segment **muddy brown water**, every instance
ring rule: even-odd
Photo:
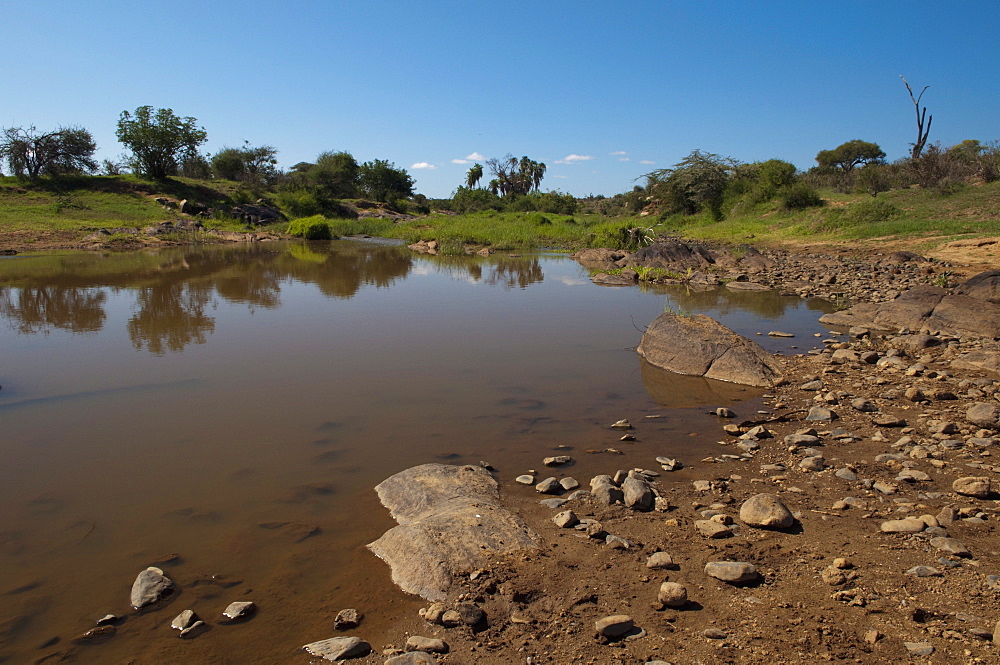
[[[384,243],[346,240],[319,244],[262,244],[109,255],[54,253],[0,259],[0,423],[0,662],[157,663],[309,662],[300,645],[336,635],[331,622],[338,609],[354,606],[367,616],[358,634],[375,639],[423,603],[392,586],[387,567],[364,548],[393,524],[371,489],[384,478],[409,466],[429,462],[493,464],[506,493],[528,492],[510,481],[558,450],[574,456],[576,464],[557,473],[580,478],[636,466],[654,468],[657,454],[695,460],[712,451],[720,430],[705,408],[728,404],[749,417],[758,406],[759,391],[665,374],[642,364],[634,351],[641,329],[666,308],[710,315],[777,352],[801,352],[815,345],[825,304],[764,293],[594,286],[585,269],[561,254],[432,258]],[[129,609],[129,588],[137,573],[149,565],[161,566],[179,589],[160,609],[138,613]],[[124,617],[114,637],[98,644],[74,645],[73,640],[109,612]],[[212,626],[196,640],[178,640],[170,619],[191,607]],[[243,625],[221,626],[216,620],[228,602],[248,599],[258,604],[258,614]],[[624,443],[606,426],[623,417],[636,424],[636,443]],[[797,334],[792,340],[755,336],[776,328]],[[613,447],[626,454],[588,454]]]

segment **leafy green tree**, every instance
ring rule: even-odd
[[[362,195],[379,202],[392,203],[399,199],[406,198],[412,195],[414,182],[405,169],[396,168],[394,164],[384,160],[375,160],[361,164],[359,168],[358,187]]]
[[[240,148],[224,147],[211,158],[212,174],[217,178],[237,181],[252,187],[259,187],[272,182],[277,174],[277,151],[274,147],[267,145],[255,147],[251,146],[248,141],[244,141],[244,146]]]
[[[486,189],[476,188],[460,187],[452,194],[451,208],[457,212],[464,214],[489,209],[501,211],[503,205],[499,197],[493,192]]]
[[[470,189],[475,188],[483,176],[483,165],[476,163],[469,170],[466,177],[466,186]]]
[[[714,220],[721,219],[723,197],[727,184],[734,173],[737,165],[736,161],[730,158],[694,150],[682,161],[669,168],[655,170],[645,175],[647,179],[647,191],[665,205],[667,214],[680,213],[690,215],[702,211],[708,212]]]
[[[884,159],[886,155],[876,143],[856,139],[844,143],[832,150],[822,150],[816,156],[816,160],[821,168],[836,169],[847,175],[858,165],[876,162]]]
[[[308,174],[309,180],[325,197],[334,199],[347,198],[352,198],[357,195],[359,174],[359,166],[356,160],[349,152],[343,151],[337,152],[327,151],[318,156],[315,164],[304,171]]]
[[[525,194],[538,189],[548,167],[542,162],[537,162],[523,155],[520,160],[509,154],[502,158],[491,158],[485,162],[494,177],[488,185],[488,189],[495,194],[503,197],[512,195]]]
[[[92,173],[99,167],[94,158],[96,144],[90,132],[80,127],[61,127],[51,132],[39,132],[33,125],[27,128],[15,127],[4,129],[0,138],[0,158],[5,159],[12,173],[19,178],[37,178],[41,175],[55,176],[72,173]]]
[[[192,117],[179,118],[171,109],[154,110],[152,106],[141,106],[132,113],[123,111],[118,122],[116,134],[119,141],[132,151],[131,161],[133,169],[136,173],[153,178],[163,178],[176,174],[180,163],[198,153],[196,148],[207,140],[207,132],[196,125],[196,119]]]

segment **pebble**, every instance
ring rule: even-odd
[[[619,637],[632,630],[634,626],[634,621],[631,616],[625,615],[612,615],[603,617],[595,622],[595,631],[600,635],[606,637]]]
[[[255,612],[256,608],[255,604],[250,601],[238,601],[229,604],[223,612],[223,618],[233,622],[237,621],[247,619]]]
[[[753,564],[745,562],[725,561],[707,563],[704,570],[705,574],[721,581],[736,584],[753,581],[759,579],[759,574],[756,568]]]
[[[181,631],[189,627],[199,620],[199,618],[193,610],[188,609],[183,611],[172,620],[171,624],[171,628]]]
[[[412,652],[416,651],[430,653],[446,653],[450,650],[447,643],[440,639],[420,636],[412,636],[407,639],[404,649],[408,652]]]
[[[660,602],[669,607],[681,607],[687,604],[688,598],[687,590],[682,584],[667,581],[662,583],[659,589],[657,598]]]
[[[931,546],[939,550],[956,556],[965,557],[972,557],[971,552],[958,540],[954,538],[944,537],[935,537],[930,540]]]
[[[924,530],[927,525],[920,519],[907,517],[906,519],[885,521],[881,524],[880,529],[883,533],[905,533],[907,534],[918,533]]]
[[[655,552],[647,558],[646,567],[652,569],[672,569],[677,567],[670,554],[663,552]]]
[[[394,655],[388,658],[384,661],[384,665],[435,665],[437,662],[433,656],[428,653],[421,651],[416,651],[407,653]]]
[[[743,503],[740,509],[740,520],[753,527],[782,529],[790,528],[794,523],[794,518],[791,512],[779,498],[771,494],[757,494]]]
[[[611,428],[616,429],[631,429],[631,423],[626,419],[621,419],[610,425]]]
[[[575,513],[570,510],[566,510],[555,515],[552,520],[555,524],[561,528],[571,528],[579,523],[579,519]]]
[[[549,477],[535,485],[535,488],[538,493],[547,494],[554,494],[560,491],[562,488],[558,481],[555,477]]]
[[[556,509],[560,508],[569,502],[568,498],[556,497],[540,500],[540,504],[548,508],[552,509]]]
[[[984,499],[988,498],[992,491],[991,479],[988,477],[963,477],[955,480],[952,485],[952,490],[961,495]]]
[[[362,619],[362,615],[358,610],[351,608],[339,610],[334,620],[334,629],[341,630],[353,629],[360,625]]]
[[[805,419],[808,421],[831,422],[838,418],[837,414],[829,408],[820,406],[812,406],[809,410]]]
[[[151,566],[139,574],[133,584],[131,592],[131,605],[135,610],[153,604],[171,593],[174,587],[172,580],[166,577],[161,569]]]
[[[559,466],[567,464],[573,460],[570,456],[562,455],[559,456],[547,457],[543,459],[543,464],[546,466]]]
[[[524,474],[518,476],[515,480],[515,482],[524,485],[531,485],[535,483],[535,479],[533,475]]]
[[[920,565],[911,568],[906,571],[906,574],[918,577],[942,577],[942,571],[930,566]]]
[[[695,520],[694,526],[702,536],[712,539],[724,538],[732,535],[732,531],[721,523],[711,520]]]
[[[933,654],[935,649],[932,645],[926,642],[904,642],[904,646],[909,654],[913,656],[928,656]]]
[[[307,644],[301,647],[311,654],[332,662],[347,659],[356,658],[368,655],[371,651],[371,645],[360,638],[352,636],[336,637]]]
[[[569,491],[579,488],[580,484],[575,478],[570,477],[566,477],[559,480],[559,484],[564,490]]]

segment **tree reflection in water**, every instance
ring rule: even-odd
[[[75,333],[96,333],[102,329],[106,316],[103,307],[107,297],[104,290],[89,288],[67,287],[50,285],[17,288],[3,287],[0,291],[0,314],[19,332],[27,334],[47,331],[52,328],[62,329]]]
[[[168,282],[139,289],[137,296],[139,310],[127,323],[128,333],[134,347],[140,351],[144,346],[153,354],[162,355],[167,351],[179,352],[190,342],[205,344],[207,334],[214,332],[215,319],[204,314],[204,308],[212,299],[213,288],[210,284],[196,283]]]

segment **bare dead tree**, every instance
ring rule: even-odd
[[[910,97],[915,107],[918,132],[917,141],[912,145],[911,156],[914,160],[919,158],[926,143],[933,118],[933,116],[928,117],[926,107],[920,108],[920,101],[922,96],[930,86],[925,86],[922,90],[920,94],[915,97],[912,88],[903,75],[900,75],[908,91]]]

